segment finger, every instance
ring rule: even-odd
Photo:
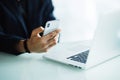
[[[49,48],[50,48],[55,45],[56,45],[56,42],[54,38],[53,40],[50,40],[52,41],[46,44],[48,45],[45,45],[41,51],[43,52],[47,52]]]
[[[53,42],[50,44],[49,45],[47,49],[49,49],[57,44],[55,43],[57,42]]]
[[[58,29],[44,36],[45,40],[47,41],[51,39],[52,39],[59,34],[60,30],[61,29]]]
[[[31,35],[31,37],[36,36],[40,33],[44,31],[44,28],[43,27],[39,27],[35,29],[34,29]]]

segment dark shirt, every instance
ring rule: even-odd
[[[42,26],[44,27],[46,22],[50,20],[54,20],[56,18],[53,16],[53,12],[54,8],[53,9],[52,1],[50,0],[23,0],[23,3],[22,1],[18,2],[16,1],[18,0],[0,0],[0,50],[1,52],[5,52],[17,55],[21,54],[21,52],[18,52],[15,47],[18,42],[22,39],[26,39],[30,37],[32,30],[40,26]],[[20,7],[21,5],[21,9]]]

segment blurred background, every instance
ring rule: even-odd
[[[93,39],[96,28],[98,21],[100,15],[106,13],[110,13],[108,12],[119,10],[120,8],[120,0],[53,0],[53,3],[55,7],[54,15],[55,15],[57,19],[60,19],[60,28],[62,29],[61,34],[61,42],[68,42],[84,40],[89,40]]]

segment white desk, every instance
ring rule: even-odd
[[[81,70],[73,67],[58,63],[46,60],[47,59],[42,58],[42,55],[44,54],[25,54],[18,56],[9,55],[9,54],[0,53],[0,80],[120,80],[120,57],[116,57],[116,58],[109,61],[91,69],[87,70]],[[70,46],[68,45],[73,45],[74,43],[69,44],[67,43],[63,45]],[[84,42],[84,44],[89,44],[85,42]]]

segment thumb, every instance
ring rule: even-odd
[[[41,33],[45,30],[44,29],[41,25],[41,27],[39,27],[33,30],[31,36],[31,37],[36,36],[40,33]]]

